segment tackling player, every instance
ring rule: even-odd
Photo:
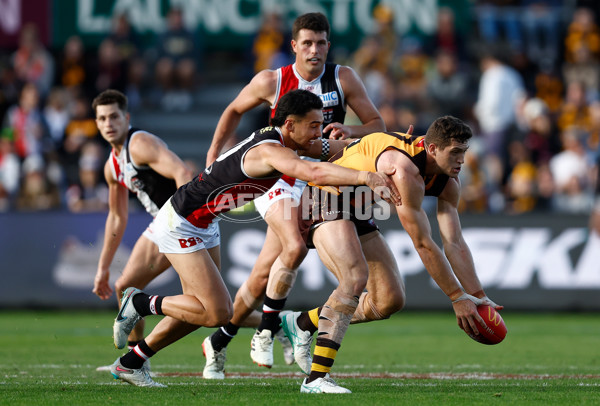
[[[180,276],[183,294],[175,296],[148,295],[133,287],[127,288],[124,293],[121,307],[113,325],[114,343],[117,348],[123,348],[132,329],[141,318],[152,314],[165,316],[147,337],[111,366],[113,376],[136,386],[163,386],[154,382],[143,365],[155,353],[202,326],[214,327],[225,325],[233,314],[231,299],[220,274],[220,237],[217,216],[243,204],[248,194],[262,194],[284,174],[323,185],[367,185],[380,195],[391,191],[391,199],[395,204],[399,199],[392,182],[386,174],[349,169],[325,162],[312,162],[300,159],[295,150],[309,150],[322,135],[323,105],[319,97],[305,90],[294,90],[282,96],[272,121],[273,126],[257,131],[217,158],[214,163],[193,180],[178,189],[163,206],[156,217],[154,233],[160,252],[164,253]]]
[[[228,138],[232,136],[243,114],[262,104],[269,104],[272,117],[281,97],[292,89],[306,89],[320,96],[324,105],[323,111],[324,123],[323,136],[332,139],[357,138],[373,132],[386,130],[383,120],[368,96],[362,82],[354,70],[347,66],[326,63],[328,52],[331,45],[329,41],[330,27],[326,17],[320,13],[308,13],[298,17],[293,24],[291,46],[295,56],[295,63],[276,70],[265,70],[258,73],[224,111],[220,119],[207,155],[207,166],[212,163]],[[205,379],[223,379],[227,345],[236,334],[242,324],[250,316],[258,328],[252,340],[251,357],[258,365],[270,367],[273,363],[273,339],[280,330],[279,315],[296,277],[297,269],[307,254],[307,248],[298,230],[297,213],[298,202],[306,183],[289,177],[284,176],[263,196],[255,200],[255,206],[268,224],[265,242],[249,277],[239,289],[235,296],[233,317],[229,323],[204,340],[203,347],[206,363],[203,373]],[[347,105],[356,113],[362,125],[344,125]],[[267,286],[267,281],[270,273],[274,273],[278,282]],[[255,310],[262,304],[264,299],[262,319]],[[290,353],[286,354],[284,349],[287,363],[294,363]]]

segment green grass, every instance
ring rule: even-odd
[[[384,404],[407,405],[596,405],[600,403],[600,359],[599,354],[600,314],[526,314],[502,312],[509,332],[505,341],[493,347],[474,342],[459,330],[451,313],[404,312],[389,320],[350,327],[336,360],[331,376],[354,392],[350,395],[307,395],[299,393],[301,374],[288,376],[298,371],[297,366],[283,365],[279,344],[275,344],[275,366],[270,370],[257,367],[249,360],[250,329],[242,329],[228,349],[227,373],[238,376],[219,382],[202,380],[201,373],[204,364],[201,342],[213,329],[201,329],[159,353],[152,360],[156,380],[166,384],[169,388],[137,388],[114,380],[109,373],[95,372],[97,366],[112,363],[122,352],[113,349],[111,335],[113,312],[0,312],[0,404],[21,405],[115,404],[130,405],[172,404],[249,405],[328,405],[337,404],[370,406]],[[149,327],[160,319],[148,318]]]

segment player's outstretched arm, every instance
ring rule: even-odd
[[[491,305],[497,310],[503,309],[503,306],[498,305],[489,299],[485,293],[476,272],[471,252],[463,236],[458,211],[458,205],[460,190],[460,181],[457,179],[450,179],[438,200],[438,208],[437,217],[438,221],[445,254],[451,266],[454,273],[467,293],[481,299],[487,304]]]
[[[226,107],[219,120],[213,136],[211,144],[207,152],[206,167],[210,166],[217,158],[226,143],[233,135],[243,115],[248,111],[258,106],[263,103],[271,103],[276,90],[277,78],[275,71],[268,70],[264,70],[255,75],[251,81],[245,86],[234,100]]]

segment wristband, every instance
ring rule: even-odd
[[[328,159],[329,154],[330,150],[330,145],[328,140],[323,138],[322,140],[321,138],[322,148],[320,159],[324,161]]]

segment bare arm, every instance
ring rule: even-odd
[[[109,212],[106,219],[104,239],[94,283],[93,292],[104,300],[108,299],[112,294],[113,290],[109,283],[110,271],[110,266],[113,260],[115,254],[121,242],[128,220],[128,190],[117,182],[112,175],[109,164],[107,161],[104,168],[104,173],[109,189]]]
[[[390,177],[382,172],[359,171],[326,162],[313,162],[300,159],[292,150],[276,144],[263,144],[249,150],[244,160],[244,169],[250,176],[261,177],[273,172],[274,170],[291,177],[311,182],[316,185],[330,185],[334,186],[351,185],[367,185],[381,197],[390,200],[393,204],[400,203],[399,195]],[[387,194],[391,192],[391,197]]]
[[[323,139],[319,139],[314,141],[308,149],[304,150],[298,150],[298,155],[308,156],[314,158],[322,158],[323,146]],[[329,151],[326,158],[328,159],[333,156],[337,153],[342,150],[354,140],[349,139],[339,140],[327,140],[329,147]]]
[[[244,113],[264,103],[272,104],[275,95],[277,80],[276,71],[266,70],[260,72],[245,86],[234,100],[225,109],[218,122],[211,144],[207,153],[206,167],[210,166],[217,158],[226,142],[232,137]]]
[[[149,166],[158,173],[167,178],[175,180],[177,188],[189,182],[195,174],[191,170],[176,154],[172,152],[164,142],[159,138],[146,132],[139,132],[132,139],[129,148],[132,159],[138,165],[145,165]]]
[[[458,212],[458,206],[460,191],[460,181],[450,178],[438,201],[437,217],[438,221],[445,254],[452,267],[454,273],[467,293],[479,298],[482,298],[486,296],[475,270],[474,264],[471,252],[463,237]],[[496,306],[496,309],[501,310],[503,306]]]
[[[353,69],[347,66],[341,66],[339,72],[340,80],[347,105],[356,113],[362,124],[360,125],[345,125],[342,123],[332,123],[326,126],[323,131],[325,133],[331,131],[329,138],[334,139],[359,138],[363,136],[374,132],[385,131],[386,129],[383,119],[374,105],[368,96],[366,89],[358,75]]]
[[[400,165],[392,177],[402,197],[402,205],[397,207],[398,216],[404,228],[409,235],[427,271],[441,289],[453,302],[453,306],[459,326],[468,333],[478,334],[476,320],[483,325],[483,321],[477,312],[475,304],[469,300],[454,301],[460,297],[463,293],[461,286],[457,280],[447,259],[432,238],[430,224],[426,214],[421,206],[424,195],[424,183],[416,167],[411,163],[407,165]]]

